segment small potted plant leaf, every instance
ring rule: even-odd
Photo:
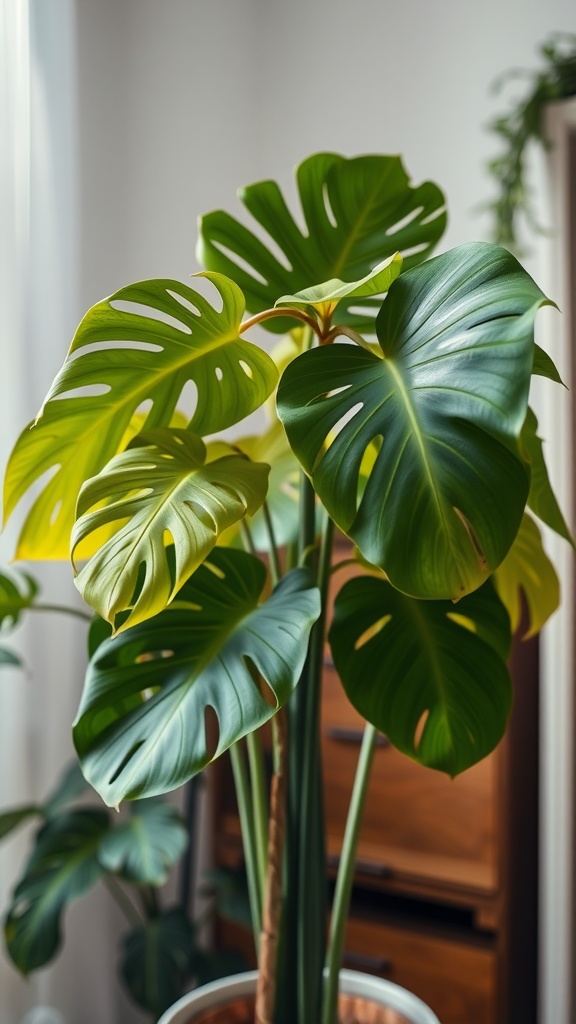
[[[198,256],[205,269],[188,284],[162,278],[124,286],[86,312],[36,420],[20,435],[6,471],[5,516],[35,487],[21,530],[17,558],[71,558],[82,598],[110,627],[91,657],[73,736],[83,773],[109,806],[163,794],[181,785],[229,750],[237,791],[259,972],[228,991],[212,988],[166,1014],[162,1022],[231,1019],[227,999],[241,1000],[247,1018],[262,1024],[337,1024],[340,976],[342,1013],[371,1004],[369,1020],[435,1022],[432,1011],[397,987],[340,972],[359,823],[378,732],[420,765],[455,776],[489,754],[505,732],[512,697],[506,659],[527,563],[552,580],[536,519],[571,538],[550,486],[528,393],[534,373],[558,381],[552,361],[534,342],[535,315],[549,301],[508,250],[477,242],[431,257],[447,222],[443,193],[431,182],[413,186],[398,156],[318,153],[301,162],[295,174],[300,210],[295,218],[275,181],[261,181],[239,191],[244,216],[215,211],[200,220]],[[319,724],[324,648],[327,643],[348,698],[366,721],[329,925]],[[359,572],[341,586],[332,555],[335,532],[347,537]],[[554,604],[545,585],[529,594],[532,625],[536,630]],[[272,732],[273,776],[267,790],[262,739],[264,726]],[[262,408],[262,432],[244,438],[239,423]],[[221,1017],[201,1015],[214,1003],[224,1003]],[[257,325],[277,338],[263,347]],[[336,598],[328,617],[328,587]]]

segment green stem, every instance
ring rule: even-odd
[[[275,537],[274,529],[267,501],[265,501],[262,507],[263,515],[266,528],[270,544],[270,568],[273,586],[277,584],[282,575],[282,571],[278,549]]]
[[[238,330],[240,335],[254,326],[269,319],[278,317],[289,318],[294,318],[302,322],[319,337],[321,336],[321,328],[317,321],[303,311],[293,307],[285,307],[283,308],[272,308],[261,312],[255,315],[241,324]]]
[[[299,877],[299,954],[301,958],[300,987],[300,1021],[319,1019],[323,983],[322,974],[326,939],[327,897],[328,884],[326,866],[321,749],[320,714],[327,596],[334,529],[334,523],[326,516],[322,534],[317,576],[321,599],[321,614],[312,631],[307,672],[305,679],[305,711],[302,783],[300,792]]]
[[[63,606],[49,603],[36,603],[29,606],[27,610],[31,611],[52,612],[63,613],[75,617],[83,619],[85,621],[92,622],[93,615],[82,610],[67,606]]]
[[[257,554],[250,529],[245,519],[240,521],[240,527],[242,540],[245,550],[256,556]]]
[[[249,898],[255,946],[258,952],[261,928],[262,914],[262,893],[258,871],[258,859],[256,851],[256,845],[253,812],[250,801],[250,792],[244,760],[238,742],[230,747],[230,755],[236,793],[247,876]]]
[[[327,972],[324,995],[322,1024],[337,1024],[338,978],[343,956],[345,929],[354,877],[355,859],[357,844],[373,758],[376,747],[377,731],[373,726],[368,724],[365,728],[348,813],[333,903],[329,944],[326,964]]]
[[[256,731],[249,734],[246,739],[249,762],[254,826],[254,834],[260,889],[264,892],[267,870],[268,820],[268,807],[266,777],[262,747],[259,733]]]
[[[103,883],[116,903],[122,911],[128,922],[134,928],[140,928],[143,924],[142,918],[120,885],[114,877],[110,875],[103,875]]]

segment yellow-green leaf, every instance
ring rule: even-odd
[[[128,612],[119,629],[134,625],[162,611],[189,577],[213,548],[220,534],[248,513],[253,514],[265,498],[269,466],[253,462],[238,452],[222,455],[223,444],[218,444],[214,461],[206,461],[206,447],[200,437],[187,431],[163,428],[140,435],[127,451],[116,456],[100,475],[87,482],[81,490],[78,505],[79,518],[73,530],[72,551],[95,530],[112,523],[119,527],[79,572],[76,583],[85,600],[106,620],[117,627],[117,617]],[[174,565],[168,550],[174,551]]]
[[[145,281],[123,288],[90,309],[81,322],[64,365],[51,388],[38,419],[23,431],[12,453],[6,473],[4,504],[6,520],[34,485],[42,483],[25,520],[18,542],[16,557],[23,559],[67,558],[77,496],[84,481],[94,476],[125,446],[125,434],[135,413],[145,411],[145,429],[171,426],[177,408],[190,404],[189,384],[195,387],[196,401],[185,417],[188,427],[200,435],[213,434],[237,422],[258,408],[274,390],[279,374],[267,353],[239,336],[239,326],[245,309],[241,290],[221,274],[206,274],[218,293],[215,306],[197,290],[172,280]]]
[[[517,631],[520,625],[522,613],[522,592],[525,595],[529,617],[529,625],[524,637],[526,639],[537,634],[559,606],[560,598],[560,585],[554,568],[543,547],[540,532],[534,520],[528,515],[524,514],[518,535],[509,553],[493,576],[497,591],[510,616],[512,631]]]

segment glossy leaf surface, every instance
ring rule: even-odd
[[[120,527],[79,572],[75,582],[85,600],[104,618],[115,626],[118,615],[130,609],[120,628],[124,629],[161,612],[212,549],[221,533],[261,506],[267,491],[268,465],[257,463],[221,444],[216,451],[226,450],[225,456],[208,461],[206,447],[200,438],[188,431],[164,428],[139,435],[128,450],[115,457],[100,475],[83,486],[78,501],[78,519],[72,535],[72,550],[94,531],[114,522]],[[168,559],[168,547],[174,555],[173,564]]]
[[[101,877],[102,869],[98,861],[97,853],[100,841],[109,824],[108,812],[100,810],[81,810],[62,815],[43,827],[38,835],[35,847],[25,869],[24,876],[16,888],[5,926],[5,933],[8,951],[15,964],[25,974],[47,963],[58,950],[61,939],[61,916],[66,906],[91,888]]]
[[[218,275],[208,275],[216,290],[216,308],[196,290],[171,280],[146,281],[123,288],[89,310],[79,326],[68,357],[48,395],[38,420],[22,433],[11,456],[5,483],[5,515],[6,519],[35,482],[49,473],[25,520],[16,552],[19,558],[68,558],[69,537],[74,520],[76,498],[84,481],[96,475],[124,443],[126,430],[136,410],[146,407],[146,429],[171,425],[178,403],[186,401],[185,389],[191,381],[197,394],[196,408],[187,416],[191,430],[203,436],[234,424],[258,408],[274,389],[278,371],[266,352],[239,337],[238,329],[244,310],[243,296],[234,283]]]
[[[319,614],[319,596],[307,571],[300,568],[285,576],[271,596],[260,605],[265,579],[265,566],[256,558],[240,551],[215,548],[209,559],[184,586],[175,601],[160,615],[101,644],[91,662],[74,732],[75,742],[86,776],[108,804],[115,806],[125,799],[162,793],[179,786],[240,738],[266,722],[289,697],[298,680],[305,659],[310,628]],[[207,737],[205,717],[211,707],[218,721],[218,740]]]
[[[510,616],[512,632],[516,632],[520,625],[522,614],[522,592],[526,600],[529,622],[524,638],[528,638],[537,634],[560,604],[560,584],[554,568],[543,547],[539,529],[531,517],[525,514],[519,532],[509,553],[494,575],[494,582],[498,593]]]
[[[169,870],[182,855],[188,844],[188,834],[176,809],[159,800],[146,800],[133,803],[130,808],[130,815],[103,837],[99,850],[99,861],[106,870],[118,874],[127,881],[143,885],[161,886],[166,882]]]
[[[215,211],[201,218],[197,255],[204,267],[227,274],[242,288],[248,309],[254,314],[272,306],[281,295],[292,295],[308,287],[336,278],[348,282],[364,278],[380,263],[400,250],[406,268],[418,263],[428,255],[444,231],[446,220],[443,195],[436,185],[429,182],[412,188],[399,156],[363,156],[350,159],[331,153],[318,153],[303,161],[296,170],[296,181],[304,223],[301,228],[288,207],[279,186],[274,181],[262,181],[240,190],[239,197],[256,224],[253,231],[224,211]],[[368,298],[361,302],[366,312],[360,315],[348,309],[349,302],[342,302],[335,319],[359,330],[373,330],[378,303]],[[271,320],[264,325],[271,331],[284,331],[284,322]],[[268,245],[261,229],[271,238],[273,244]]]
[[[495,246],[479,243],[459,247],[401,276],[392,285],[377,320],[380,354],[347,344],[320,347],[304,353],[285,369],[278,391],[278,409],[292,447],[330,515],[370,562],[383,568],[394,586],[415,597],[457,599],[479,587],[507,553],[519,526],[528,493],[529,477],[519,440],[526,413],[533,354],[533,328],[536,311],[547,300],[510,253]],[[380,449],[365,488],[359,476],[365,452],[375,442]]]
[[[494,748],[503,735],[511,705],[511,686],[506,664],[510,642],[510,629],[507,615],[490,582],[458,603],[414,600],[398,592],[384,580],[372,576],[355,579],[346,583],[336,598],[330,641],[335,664],[351,703],[401,751],[423,764],[454,776],[480,760]]]

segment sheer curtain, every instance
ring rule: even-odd
[[[78,245],[76,86],[74,0],[0,0],[0,454],[2,467],[21,428],[35,414],[64,355],[81,312],[77,285]],[[0,671],[0,810],[43,798],[55,783],[62,768],[71,757],[70,724],[74,716],[83,675],[85,641],[81,624],[38,612],[4,644],[20,651],[25,669]],[[115,920],[104,893],[72,907],[66,918],[64,952],[54,967],[36,973],[26,982],[0,953],[0,1019],[3,1024],[107,1024],[130,1020],[130,1013],[118,1010],[115,986]],[[31,829],[0,845],[0,904],[3,909],[25,857]],[[44,598],[70,603],[76,599],[67,565],[29,566],[41,579]],[[5,568],[13,555],[15,530],[11,523],[0,539],[0,567]]]

